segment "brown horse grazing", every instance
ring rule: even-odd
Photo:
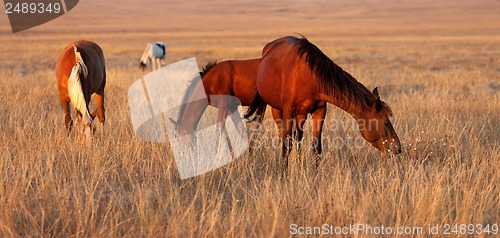
[[[218,112],[217,126],[220,133],[223,129],[223,124],[230,113],[237,110],[236,105],[222,97],[216,101],[212,100],[210,96],[217,95],[228,95],[238,97],[242,106],[250,106],[256,91],[256,81],[257,71],[262,59],[258,58],[257,59],[241,60],[231,60],[219,62],[209,62],[200,72],[203,85],[198,82],[193,82],[188,88],[183,102],[193,101],[190,103],[184,103],[180,109],[177,121],[172,121],[177,127],[178,132],[182,135],[190,133],[196,128],[203,113],[209,104],[219,109]],[[322,123],[326,113],[326,103],[323,103],[315,113],[313,118],[315,123],[314,134],[316,138],[321,137]],[[280,128],[281,122],[281,112],[273,108],[272,113],[274,119]],[[208,100],[196,100],[192,101],[189,97],[195,97],[200,94],[201,90],[205,90]],[[303,132],[302,127],[297,129],[296,139],[299,143],[303,136]],[[266,106],[264,106],[259,113],[262,120]],[[303,120],[307,118],[301,115],[296,119]],[[240,122],[232,120],[237,128]],[[321,153],[321,148],[316,152]],[[187,111],[191,112],[189,114],[185,113]]]
[[[93,42],[81,40],[68,45],[63,51],[57,62],[56,69],[56,77],[58,82],[59,94],[63,109],[65,113],[65,122],[68,134],[71,130],[73,123],[70,113],[69,105],[70,101],[75,109],[78,121],[83,121],[84,130],[88,140],[90,140],[90,134],[93,129],[93,120],[97,114],[102,125],[105,120],[104,97],[104,91],[106,80],[105,62],[102,49],[98,45]],[[92,93],[96,93],[97,108],[93,113],[89,114],[88,106]]]
[[[253,94],[256,88],[255,81],[257,69],[260,63],[261,59],[242,60],[232,60],[220,62],[210,62],[200,71],[201,81],[194,81],[189,85],[184,97],[182,106],[179,111],[179,116],[177,120],[170,120],[175,124],[180,135],[192,133],[196,128],[202,115],[209,104],[219,109],[218,114],[217,127],[220,132],[224,129],[223,124],[227,116],[232,112],[236,112],[238,104],[226,97],[219,97],[216,99],[210,96],[225,95],[234,96],[238,98],[242,105],[250,105],[254,96]],[[208,100],[191,100],[192,97],[198,97],[203,94],[207,95]],[[241,128],[240,122],[234,121],[236,128]]]
[[[262,61],[258,70],[256,82],[258,92],[245,116],[247,119],[255,114],[259,115],[267,104],[281,111],[283,119],[281,137],[283,142],[282,149],[282,154],[285,158],[291,150],[291,137],[293,122],[293,118],[311,113],[316,117],[317,110],[323,106],[323,101],[333,104],[352,115],[358,122],[362,137],[383,152],[401,153],[401,147],[398,137],[389,119],[392,113],[388,105],[379,98],[377,87],[372,93],[352,76],[337,65],[318,48],[305,38],[299,38],[288,36],[272,41],[263,48]],[[321,141],[319,140],[314,143],[318,150],[321,151]],[[298,127],[302,128],[304,120],[297,121]],[[321,126],[322,122],[313,126]]]

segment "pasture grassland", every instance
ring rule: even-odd
[[[196,1],[169,5],[169,11],[145,9],[147,4],[132,6],[133,0],[116,6],[108,0],[90,3],[82,2],[70,13],[52,22],[26,32],[11,34],[4,16],[0,17],[0,237],[74,236],[79,237],[141,237],[145,236],[200,237],[285,237],[290,235],[290,225],[307,226],[365,224],[390,227],[419,226],[426,232],[429,225],[460,224],[499,224],[500,204],[500,76],[500,16],[494,11],[500,7],[499,1],[459,2],[431,1],[421,3],[388,1],[380,6],[377,1],[324,3],[292,1],[285,8],[277,1],[258,3],[213,1],[203,5]],[[303,33],[326,54],[371,90],[378,85],[382,99],[391,105],[395,115],[392,121],[403,144],[402,155],[385,157],[364,141],[362,148],[335,145],[335,138],[358,137],[359,133],[351,126],[337,130],[331,129],[338,120],[352,125],[353,118],[330,105],[325,125],[323,159],[319,168],[314,168],[310,147],[311,123],[307,121],[303,151],[292,151],[288,173],[283,177],[278,161],[279,148],[259,148],[252,154],[247,153],[223,168],[192,179],[180,180],[169,144],[145,143],[135,139],[128,108],[127,90],[132,83],[144,75],[138,68],[138,61],[147,42],[161,40],[167,41],[167,63],[195,56],[200,66],[212,59],[241,59],[258,57],[264,43],[295,32]],[[54,69],[56,60],[65,45],[80,38],[96,41],[103,48],[107,63],[108,83],[106,87],[106,138],[97,135],[90,149],[74,133],[68,138],[65,133],[63,114],[59,101]],[[277,135],[275,126],[268,122],[269,128],[257,138],[269,146]],[[88,16],[90,23],[81,22]],[[369,236],[361,231],[357,236]]]

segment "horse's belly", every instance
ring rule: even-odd
[[[278,109],[282,110],[283,106],[284,103],[282,101],[281,92],[277,92],[276,90],[268,89],[260,89],[258,88],[259,93],[263,101],[265,102],[272,107]]]
[[[282,87],[281,80],[277,77],[262,77],[257,79],[257,89],[260,95],[264,102],[265,102],[272,107],[281,110],[283,106]]]
[[[308,100],[301,102],[293,107],[292,109],[295,113],[296,114],[303,114],[301,115],[307,114],[317,109],[318,107],[318,101]]]
[[[254,95],[255,90],[256,92],[255,76],[251,77],[248,77],[239,79],[235,78],[233,79],[235,83],[234,84],[232,90],[234,94],[234,96],[238,98],[243,106],[249,106],[252,102]]]

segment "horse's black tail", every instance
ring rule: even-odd
[[[163,53],[161,58],[165,58],[166,56],[166,52],[165,45],[161,43],[156,43],[157,46],[161,49],[162,49],[162,53]]]
[[[262,99],[260,95],[261,94],[256,93],[256,94],[244,117],[250,122],[255,121],[261,123],[264,117],[267,105]]]

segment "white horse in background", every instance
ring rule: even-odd
[[[144,71],[147,65],[150,61],[152,66],[152,70],[158,69],[164,65],[165,65],[166,52],[166,48],[165,43],[161,42],[157,42],[155,43],[151,43],[147,44],[146,48],[141,58],[139,67]]]

